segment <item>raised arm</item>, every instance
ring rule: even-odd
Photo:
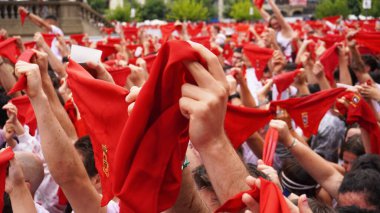
[[[31,22],[35,24],[37,26],[41,28],[45,28],[49,30],[47,31],[52,31],[52,29],[50,25],[40,17],[37,15],[32,13],[25,8],[24,7],[20,7],[19,6],[18,11],[22,11],[27,14],[28,14],[27,16]]]
[[[14,75],[14,68],[10,64],[5,62],[3,58],[0,55],[0,82],[3,88],[8,92],[13,86],[16,82],[17,81]],[[13,97],[21,96],[21,92],[17,92],[11,95]]]
[[[346,54],[346,49],[343,45],[339,45],[338,47],[339,51],[339,83],[348,84],[346,85],[351,85],[353,84],[351,76],[349,72],[349,67],[348,58]]]
[[[277,129],[279,132],[279,136],[280,140],[290,151],[300,164],[320,185],[332,196],[337,199],[339,186],[340,186],[343,179],[343,175],[338,172],[333,166],[312,150],[308,147],[293,137],[290,133],[287,124],[283,121],[277,120],[273,120],[270,122],[270,126]]]
[[[268,2],[270,5],[274,14],[276,17],[278,22],[281,26],[281,32],[282,32],[284,36],[289,37],[289,38],[293,36],[293,31],[291,27],[287,21],[285,19],[282,14],[280,9],[278,7],[274,1],[275,0],[268,0]]]
[[[248,173],[244,165],[230,143],[224,131],[224,118],[226,111],[226,106],[228,91],[227,82],[222,68],[216,56],[199,44],[191,43],[194,49],[198,51],[203,58],[207,60],[208,71],[203,68],[203,66],[196,62],[190,62],[184,63],[193,76],[199,86],[188,84],[182,85],[182,96],[179,103],[182,114],[190,120],[189,133],[191,142],[199,153],[209,176],[210,180],[221,203],[223,203],[231,197],[240,192],[250,188],[243,182]]]
[[[40,73],[38,65],[20,61],[16,65],[16,73],[21,74],[26,74],[27,78],[27,88],[26,92],[30,99],[37,119],[38,128],[40,132],[42,149],[47,165],[53,178],[62,189],[69,201],[75,212],[106,212],[106,209],[100,207],[100,202],[101,198],[92,185],[88,176],[85,170],[84,165],[67,135],[52,111],[46,95],[43,90]]]

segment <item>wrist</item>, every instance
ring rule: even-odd
[[[210,155],[213,153],[222,153],[219,151],[225,150],[229,142],[229,141],[226,135],[223,130],[223,133],[219,134],[218,136],[214,137],[208,141],[204,141],[200,147],[199,145],[195,147],[201,156],[204,155]]]

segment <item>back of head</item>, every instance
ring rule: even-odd
[[[364,154],[365,154],[365,152],[364,147],[362,143],[362,139],[360,134],[356,134],[348,138],[346,142],[343,141],[341,148],[341,157],[342,159],[343,152],[347,151],[352,153],[356,155],[356,156],[360,156]]]
[[[337,213],[376,213],[379,211],[372,210],[362,209],[356,206],[345,206],[343,207],[338,207],[336,210]]]
[[[298,195],[306,194],[308,198],[309,197],[315,197],[316,191],[318,185],[316,181],[306,172],[296,160],[292,158],[289,158],[284,160],[281,173],[280,174],[281,182],[282,186],[288,190],[288,191]]]
[[[30,183],[30,190],[32,194],[33,195],[40,185],[44,177],[44,172],[42,160],[39,157],[32,153],[28,152],[15,152],[15,159],[18,161],[22,168],[26,182]]]
[[[338,199],[341,206],[348,206],[355,205],[360,207],[360,208],[372,210],[380,210],[380,173],[373,169],[356,169],[349,172],[345,175],[341,185],[339,189],[339,195]]]
[[[2,107],[6,104],[7,104],[10,99],[10,97],[6,95],[6,94],[5,90],[1,87],[0,88],[0,127],[2,128],[5,124],[8,118],[7,115],[6,110],[3,110]]]
[[[82,158],[86,171],[89,177],[91,178],[98,174],[98,172],[95,165],[94,154],[90,138],[88,137],[90,136],[86,136],[82,137],[77,140],[74,145],[76,149]]]
[[[322,202],[315,199],[309,198],[308,201],[309,206],[313,213],[334,213],[335,211],[332,207]]]
[[[366,154],[362,155],[355,161],[354,162],[351,169],[353,170],[364,169],[371,169],[375,170],[380,173],[380,156],[376,154]]]

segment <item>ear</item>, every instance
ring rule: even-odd
[[[25,181],[25,183],[27,187],[29,190],[30,192],[31,190],[31,184],[29,182]]]
[[[102,190],[100,178],[99,174],[94,175],[96,176],[91,177],[91,181],[94,187],[95,187],[98,192],[101,192],[102,191],[101,188]]]

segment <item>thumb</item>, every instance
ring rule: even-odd
[[[298,200],[298,204],[299,210],[300,213],[312,213],[312,211],[308,203],[308,199],[307,199],[306,195],[301,195]]]

